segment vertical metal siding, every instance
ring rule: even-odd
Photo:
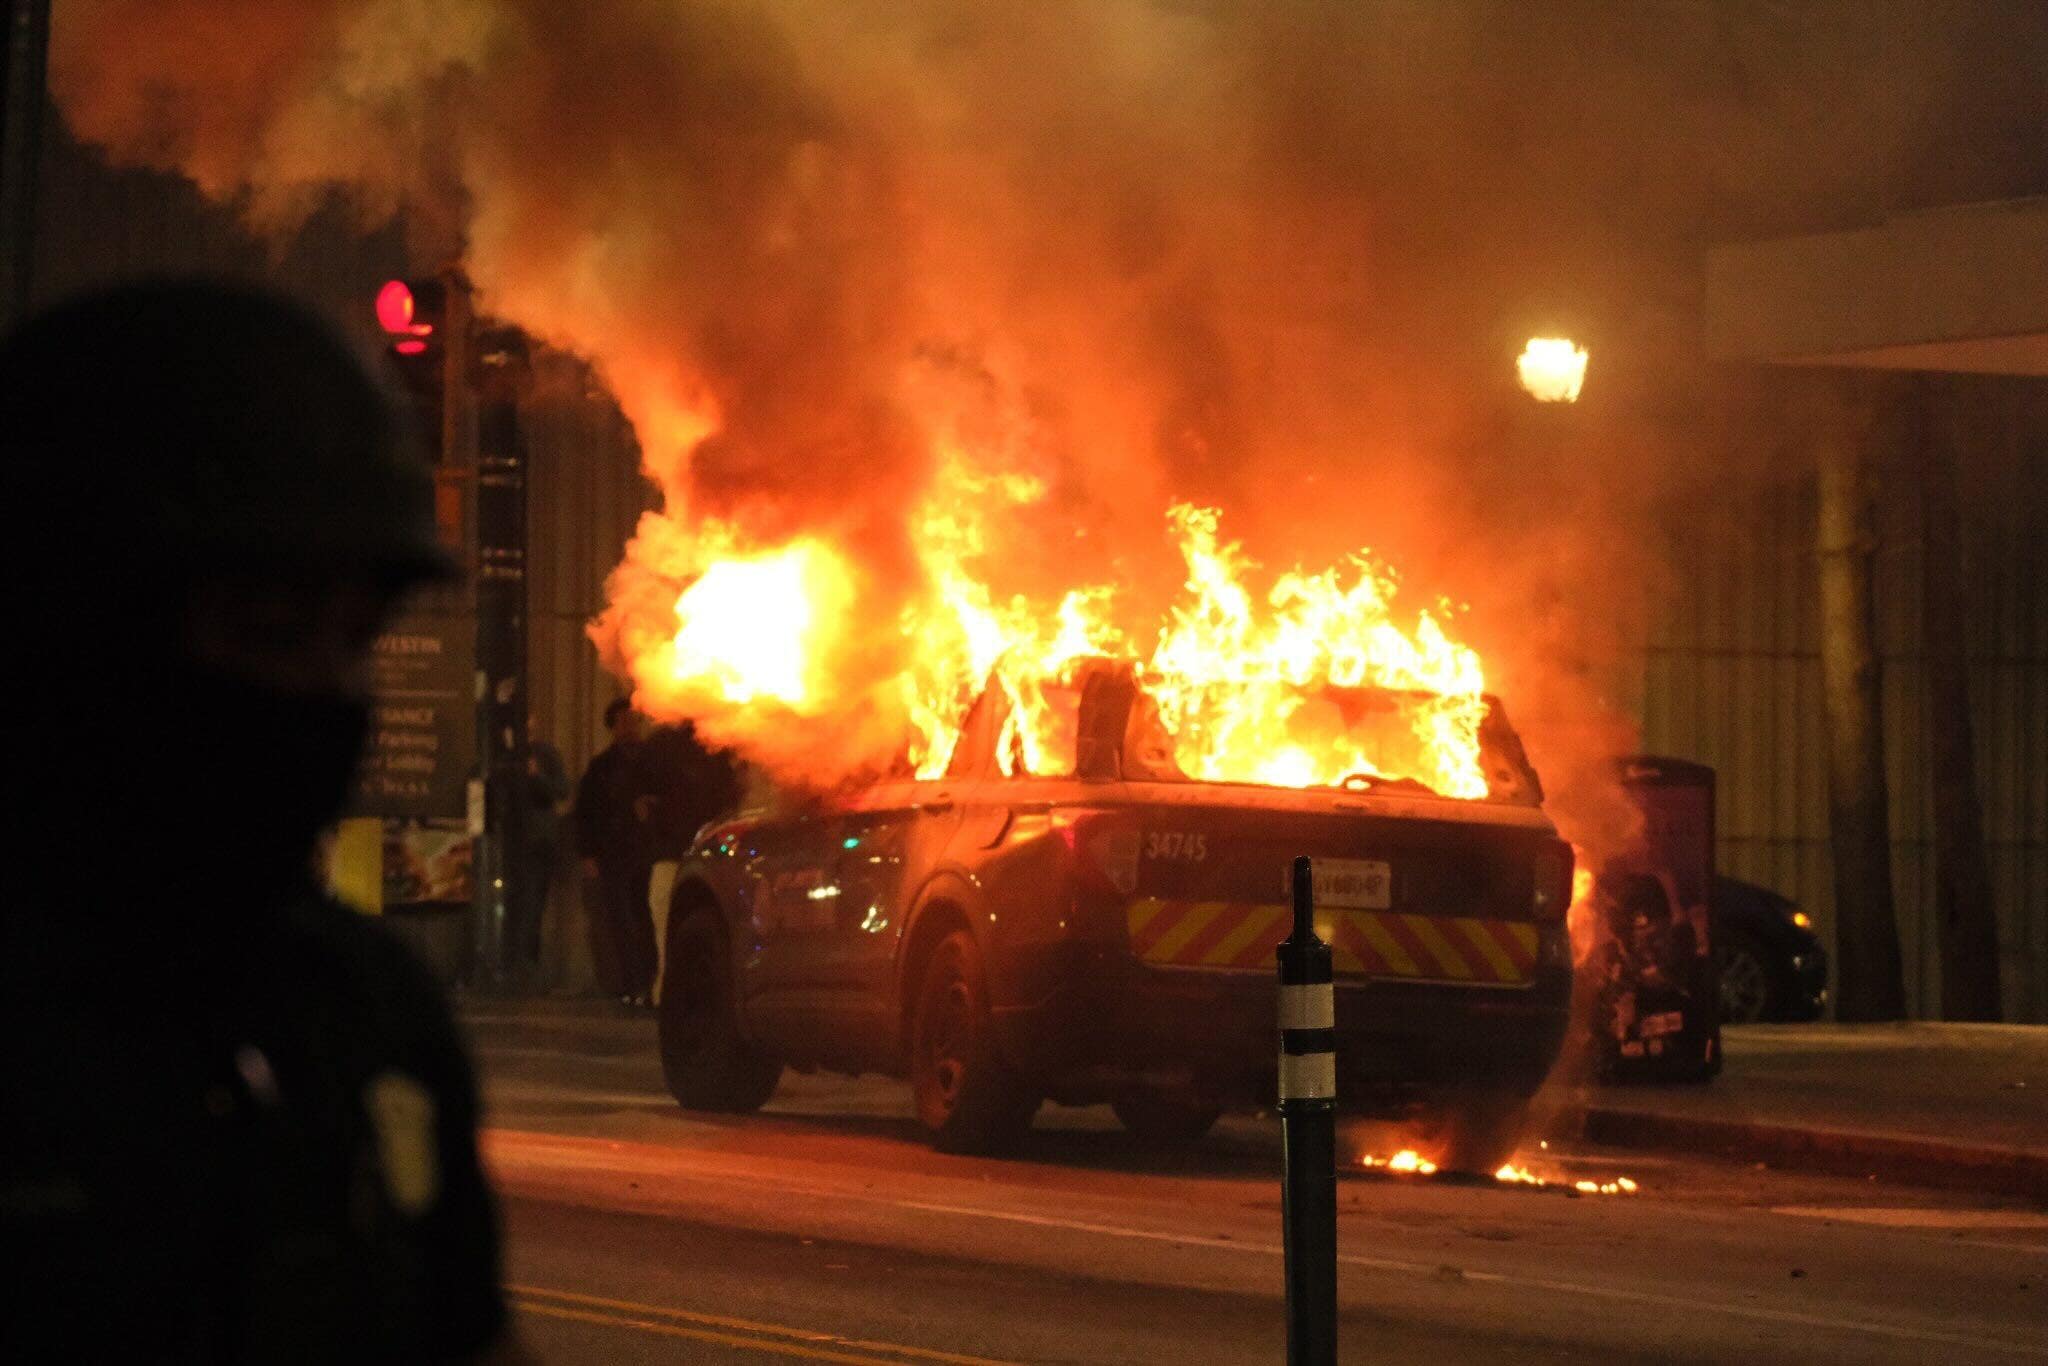
[[[1832,941],[1834,918],[1812,549],[1814,495],[1810,480],[1794,479],[1766,487],[1716,490],[1712,497],[1668,510],[1664,544],[1676,586],[1654,614],[1640,705],[1644,748],[1705,761],[1719,771],[1719,861],[1724,872],[1778,889],[1806,906]],[[2048,513],[2042,487],[2048,472],[2048,407],[2040,381],[1986,380],[1960,385],[1949,399],[1974,405],[1965,451],[1964,544],[1973,716],[1986,833],[2001,929],[2007,1016],[2013,1020],[2048,1021],[2048,587]],[[1896,900],[1910,1001],[1920,1014],[1940,1009],[1925,674],[1921,653],[1921,513],[1912,452],[1901,446],[1880,456],[1876,583]]]
[[[640,475],[631,430],[610,399],[592,390],[583,367],[560,360],[550,365],[525,413],[530,451],[530,687],[537,732],[558,745],[574,776],[603,743],[602,710],[624,690],[600,665],[584,628],[604,604],[603,585],[642,514],[653,504],[654,490]]]

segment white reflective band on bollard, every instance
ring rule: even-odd
[[[1279,987],[1279,1027],[1284,1030],[1297,1029],[1334,1029],[1334,997],[1332,983]]]
[[[1280,1054],[1278,1091],[1280,1099],[1333,1099],[1335,1095],[1335,1054],[1326,1052],[1302,1055]]]

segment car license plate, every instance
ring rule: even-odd
[[[1391,867],[1386,861],[1321,858],[1313,858],[1312,863],[1315,903],[1320,908],[1382,910],[1391,908]]]

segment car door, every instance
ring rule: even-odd
[[[832,989],[853,1008],[889,1012],[897,946],[913,895],[942,857],[961,815],[961,781],[940,778],[883,784],[868,793],[868,799],[840,817],[837,875],[838,909],[824,967]]]
[[[944,861],[984,782],[1000,711],[985,698],[970,711],[945,776],[929,779],[901,779],[877,785],[843,811],[836,833],[837,858],[834,881],[837,911],[825,966],[835,1013],[849,1029],[885,1052],[893,1046],[896,1020],[895,973],[901,939],[915,896]]]
[[[796,1012],[816,1011],[825,985],[826,944],[834,928],[836,889],[833,884],[837,811],[817,808],[763,826],[748,835],[753,891],[745,922],[738,929],[752,937],[741,957],[745,968],[742,991],[750,1016],[773,1024]]]

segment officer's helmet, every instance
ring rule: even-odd
[[[455,570],[435,533],[431,478],[394,405],[355,351],[336,330],[303,306],[249,285],[173,279],[130,283],[69,300],[30,320],[0,345],[0,424],[16,516],[62,535],[75,569],[112,554],[144,575],[215,566],[367,574],[395,589]]]

